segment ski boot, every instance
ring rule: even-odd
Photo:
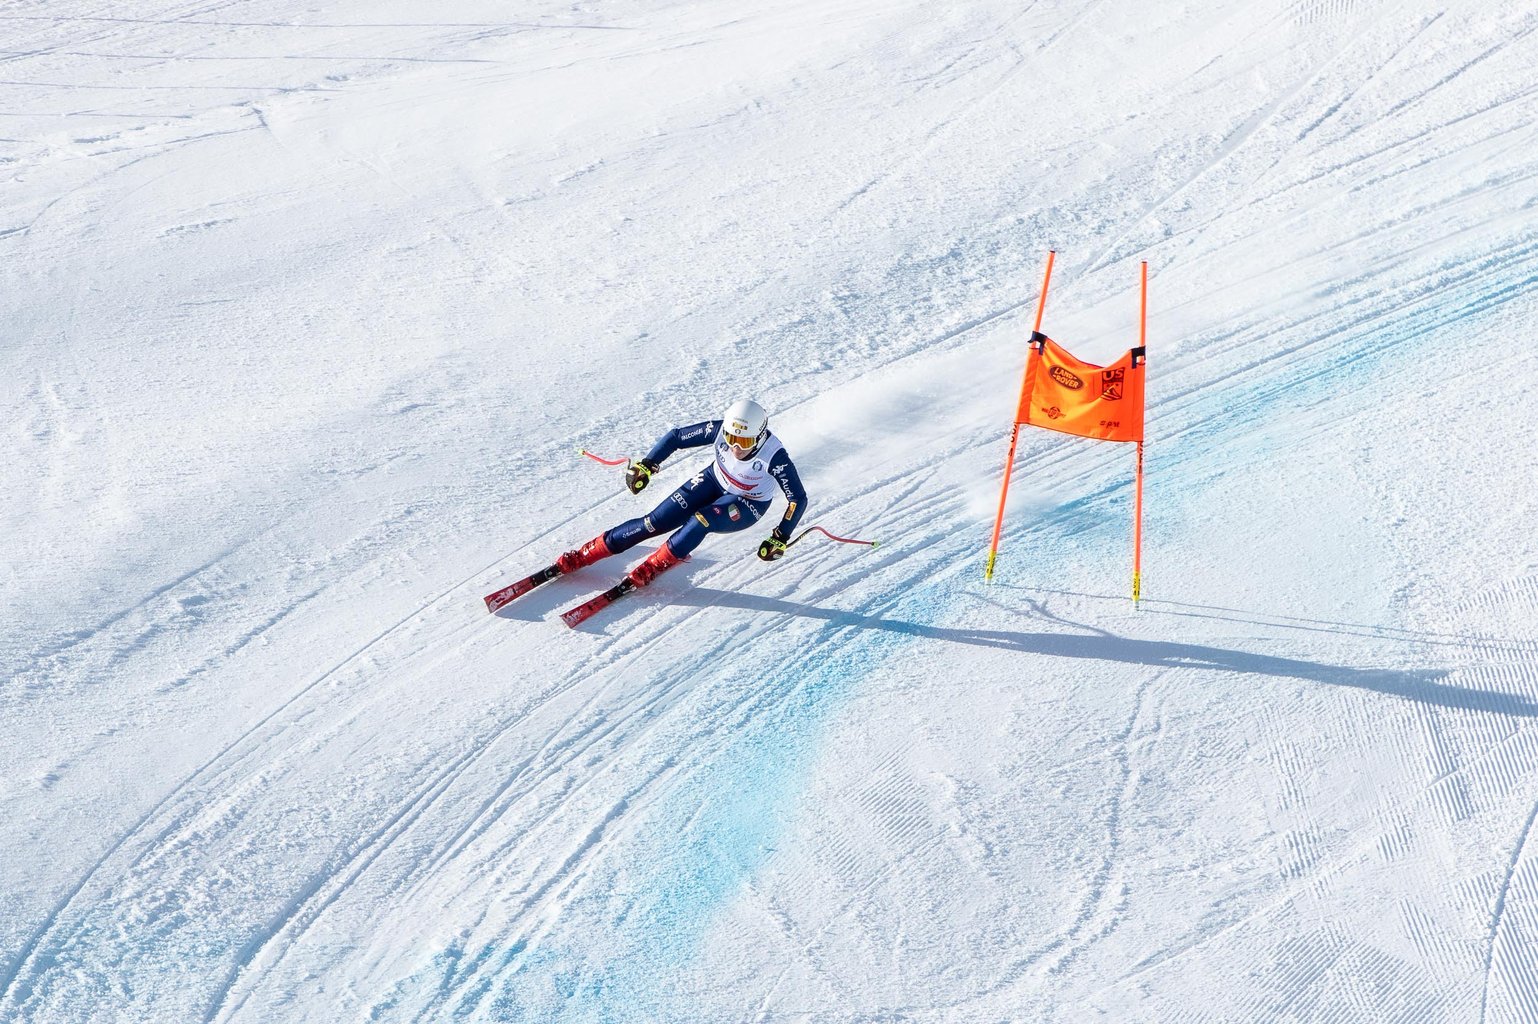
[[[577,548],[563,553],[554,564],[561,574],[568,574],[578,569],[594,563],[612,554],[605,543],[605,535],[601,534]]]
[[[634,587],[645,587],[663,572],[683,561],[674,555],[666,542],[628,573],[627,579]]]

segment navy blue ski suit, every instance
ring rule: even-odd
[[[624,522],[603,534],[609,553],[621,553],[648,537],[677,530],[665,543],[679,560],[688,557],[710,532],[725,533],[741,531],[757,523],[771,508],[772,494],[759,499],[730,491],[721,479],[725,465],[720,459],[707,465],[658,504],[649,515]],[[787,509],[772,535],[787,544],[806,507],[806,494],[792,460],[770,432],[756,451],[774,451],[766,464],[752,462],[753,468],[765,469],[787,501]],[[721,420],[711,420],[669,430],[652,448],[645,460],[658,466],[680,449],[727,445],[720,435]]]

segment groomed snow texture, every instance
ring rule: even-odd
[[[1538,16],[1531,0],[969,0],[523,0],[0,0],[0,1021],[83,1022],[1382,1022],[1524,1024],[1538,1019]],[[556,581],[492,616],[480,598],[664,497],[702,462],[681,454],[640,498],[576,449],[638,457],[669,426],[711,417],[743,394],[762,401],[811,491],[807,523],[882,544],[873,551],[810,536],[772,567],[752,556],[766,528],[710,539],[688,563],[575,631],[557,613],[618,579],[651,545]],[[1138,342],[1138,264],[1150,266],[1143,602],[1130,601],[1135,447],[1023,430],[995,580],[981,577],[1047,250],[1058,252],[1042,327],[1080,357],[1107,363]]]

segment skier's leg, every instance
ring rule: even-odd
[[[556,564],[562,573],[568,573],[613,554],[621,553],[648,537],[668,533],[682,525],[693,511],[721,496],[722,491],[713,473],[706,469],[695,475],[674,491],[646,516],[626,521],[559,557]]]
[[[609,554],[621,553],[648,537],[669,533],[685,523],[692,512],[711,503],[722,495],[722,490],[713,473],[706,469],[697,474],[675,490],[646,516],[629,520],[605,532],[600,538]]]
[[[628,575],[637,586],[647,586],[657,575],[688,557],[709,532],[728,533],[740,531],[758,522],[771,505],[768,501],[754,501],[738,495],[727,495],[700,509],[667,541]]]

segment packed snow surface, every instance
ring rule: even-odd
[[[0,0],[0,1020],[11,1022],[681,1022],[1324,1021],[1538,1021],[1538,345],[1538,12],[1528,0],[974,0],[459,1]],[[707,419],[744,394],[761,400],[811,491],[807,523],[882,544],[872,551],[812,535],[771,566],[752,557],[767,528],[710,539],[688,563],[574,631],[556,613],[616,580],[650,545],[554,582],[492,616],[480,598],[664,497],[703,461],[681,453],[640,498],[575,450],[639,457],[668,426]],[[1080,357],[1107,363],[1138,342],[1138,264],[1150,265],[1143,597],[1130,601],[1135,448],[1023,430],[995,580],[981,578],[1019,383],[1049,248],[1057,252],[1042,328]]]

